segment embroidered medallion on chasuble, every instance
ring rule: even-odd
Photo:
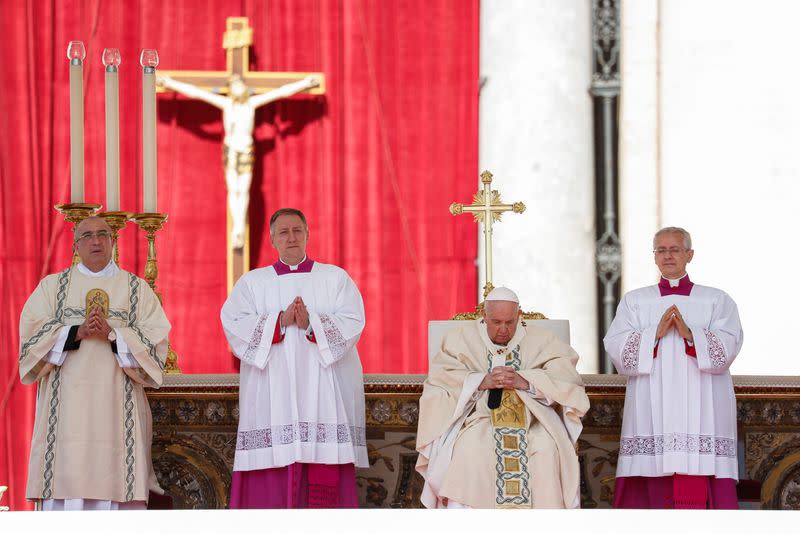
[[[528,410],[514,389],[503,389],[500,406],[492,411],[493,436],[495,444],[496,466],[496,508],[530,508],[532,504],[527,448]],[[489,372],[494,366],[505,365],[519,372],[521,362],[519,354],[520,346],[510,349],[499,349],[497,355],[488,352]]]
[[[109,298],[108,293],[101,289],[95,288],[87,292],[85,299],[85,309],[87,314],[91,309],[96,307],[101,309],[104,318],[108,319],[109,315]]]

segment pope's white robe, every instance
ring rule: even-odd
[[[480,321],[472,321],[448,333],[443,340],[441,350],[432,360],[421,398],[417,448],[419,455],[416,468],[426,480],[421,499],[426,508],[446,507],[445,499],[473,508],[491,508],[503,506],[504,498],[498,492],[497,472],[498,462],[491,412],[487,405],[488,391],[479,391],[478,387],[489,369],[489,359],[500,347],[489,340],[485,325]],[[530,474],[531,498],[526,506],[540,508],[579,508],[579,465],[574,446],[582,429],[581,418],[590,407],[580,375],[576,371],[577,354],[548,330],[538,327],[531,321],[526,326],[519,323],[514,338],[506,345],[519,356],[519,374],[531,384],[534,392],[516,391],[527,410],[527,463]]]
[[[31,448],[26,496],[30,499],[61,500],[90,499],[123,503],[147,500],[149,491],[164,492],[159,488],[151,463],[151,415],[142,384],[156,387],[161,384],[170,326],[158,300],[146,281],[132,274],[115,268],[112,276],[88,276],[76,266],[43,279],[25,304],[20,319],[20,375],[23,383],[33,383],[41,373],[37,390],[35,423]],[[108,323],[119,333],[137,367],[121,369],[108,341],[92,338],[81,340],[79,349],[68,351],[57,367],[47,362],[65,328],[83,323],[86,315],[85,298],[88,291],[97,288],[106,291],[110,300]]]
[[[239,425],[233,471],[245,471],[286,466],[295,463],[354,464],[358,467],[368,467],[365,431],[365,409],[362,367],[355,347],[364,327],[364,312],[362,298],[357,288],[345,271],[336,266],[314,262],[310,272],[293,272],[279,276],[273,266],[256,269],[241,277],[222,308],[221,319],[227,338],[235,355],[241,360],[239,402]],[[305,331],[294,325],[287,326],[282,342],[273,344],[273,335],[280,313],[298,296],[303,298],[316,342],[309,341]]]
[[[657,284],[628,292],[619,304],[616,316],[604,340],[605,347],[619,373],[628,376],[617,472],[618,477],[639,476],[652,477],[676,474],[707,475],[738,480],[736,419],[736,402],[729,368],[741,348],[743,336],[736,305],[726,293],[714,288],[694,284],[689,295],[662,295]],[[653,357],[656,330],[663,313],[675,303],[692,333],[696,357],[687,356],[684,340],[673,327],[658,343],[657,358]]]

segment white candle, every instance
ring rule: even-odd
[[[111,211],[120,211],[120,185],[119,181],[120,173],[119,150],[119,104],[118,81],[118,67],[121,62],[119,50],[115,48],[106,48],[103,53],[102,60],[106,68],[105,77],[106,147],[106,210]]]
[[[84,117],[83,94],[83,61],[85,57],[85,47],[81,41],[70,41],[66,55],[70,61],[70,127],[71,171],[71,203],[84,203],[84,134],[83,127]]]
[[[143,176],[144,212],[151,213],[157,212],[157,171],[156,148],[156,104],[155,81],[155,68],[158,64],[158,55],[155,50],[143,49],[140,58],[140,63],[143,68],[143,82],[142,86],[143,112],[142,124],[143,128]]]

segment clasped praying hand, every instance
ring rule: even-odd
[[[656,340],[660,340],[662,338],[673,328],[675,328],[680,336],[690,342],[693,342],[693,336],[691,331],[685,322],[677,306],[672,304],[664,313],[658,325],[656,335]]]
[[[75,339],[80,340],[92,337],[100,338],[104,340],[108,339],[109,332],[111,331],[111,327],[106,320],[100,307],[95,306],[90,309],[84,322],[79,327]]]
[[[309,314],[302,298],[298,295],[281,315],[281,326],[286,327],[295,323],[300,328],[304,330],[308,328],[309,324]]]
[[[479,390],[496,389],[513,389],[528,390],[530,386],[529,382],[515,371],[512,367],[499,366],[493,368],[484,378],[478,388]]]

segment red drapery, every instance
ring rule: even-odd
[[[52,205],[69,200],[69,130],[67,42],[78,38],[86,43],[85,87],[86,201],[105,202],[105,159],[102,48],[119,46],[123,59],[120,71],[121,157],[121,209],[141,212],[141,72],[137,59],[141,48],[158,48],[163,69],[225,70],[225,55],[221,45],[226,16],[248,16],[252,27],[251,70],[323,71],[328,91],[324,98],[299,97],[258,110],[255,137],[256,158],[250,208],[252,266],[266,265],[275,260],[264,221],[274,209],[289,205],[305,210],[310,222],[309,254],[314,260],[338,264],[349,272],[364,296],[368,324],[359,345],[365,372],[410,373],[427,371],[426,321],[470,309],[476,294],[476,229],[467,217],[453,218],[448,212],[449,202],[469,200],[477,184],[478,0],[320,0],[100,1],[11,0],[0,7],[4,60],[0,75],[3,109],[0,119],[0,184],[2,188],[0,239],[1,314],[0,323],[0,484],[9,484],[11,509],[23,509],[29,441],[33,422],[35,388],[18,384],[18,313],[42,276],[66,267],[70,257],[71,230]],[[218,109],[175,95],[158,95],[158,148],[159,210],[170,216],[158,238],[159,286],[173,329],[171,337],[184,373],[235,372],[217,315],[226,295],[225,192],[221,161],[222,127]],[[120,239],[121,267],[142,274],[146,253],[144,234],[130,223]]]

